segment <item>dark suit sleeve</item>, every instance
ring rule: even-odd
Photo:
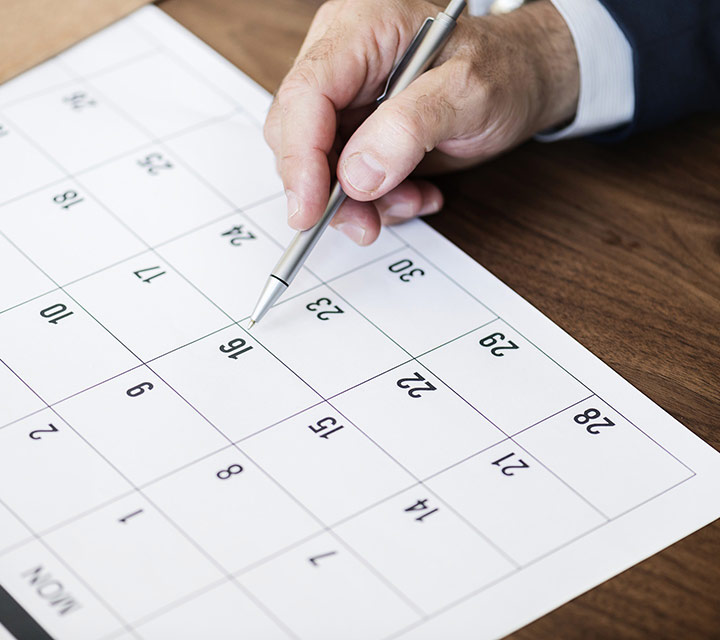
[[[600,0],[625,34],[633,50],[634,63],[635,111],[632,123],[605,136],[609,138],[622,138],[634,132],[661,126],[695,112],[720,109],[720,0]]]

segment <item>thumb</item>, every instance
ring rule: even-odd
[[[459,116],[468,111],[461,102],[467,93],[467,88],[454,92],[451,77],[456,76],[452,68],[454,61],[450,60],[439,67],[432,69],[419,77],[400,93],[381,105],[354,133],[343,150],[338,163],[338,177],[345,192],[350,198],[360,201],[374,200],[386,194],[404,181],[420,162],[424,156],[441,142],[464,133],[464,125]]]

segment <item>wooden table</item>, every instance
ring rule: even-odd
[[[438,180],[448,199],[443,212],[427,221],[515,290],[653,400],[714,447],[720,448],[720,118],[700,118],[614,146],[600,146],[583,140],[549,144],[531,143],[484,166]],[[513,634],[512,638],[720,638],[720,520]],[[274,91],[289,67],[320,0],[165,0],[160,6],[270,91]]]

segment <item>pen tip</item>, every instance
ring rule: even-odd
[[[251,330],[256,323],[254,320],[250,319],[248,327],[248,331]]]

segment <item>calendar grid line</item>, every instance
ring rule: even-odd
[[[192,340],[146,360],[132,367],[77,391],[48,405],[53,406],[59,404],[123,375],[139,368],[148,363],[154,362],[186,347],[201,341],[215,334],[242,323],[248,320],[250,316],[246,316],[237,320],[233,319],[230,323]],[[148,253],[153,252],[155,248],[171,241],[168,241],[142,251],[122,260],[97,270],[87,275],[62,285],[58,285],[54,288],[44,293],[1,311],[1,314],[55,292],[65,293],[64,288],[109,269],[135,257]],[[360,265],[330,278],[327,282],[332,282],[387,258],[402,249],[398,248]],[[311,291],[324,286],[324,282],[319,280],[318,284],[291,295],[284,296],[275,306],[279,306]],[[389,369],[358,383],[331,396],[335,397],[367,382],[395,368],[404,365],[412,360],[407,360]],[[1,430],[44,410],[42,408],[24,415],[0,426]],[[8,238],[0,231],[0,235],[10,242]],[[243,212],[239,210],[230,215]],[[11,243],[16,248],[21,251],[15,244]],[[270,239],[272,237],[264,231]]]
[[[397,233],[393,227],[395,225],[390,225],[386,227],[395,237],[405,244],[406,247],[420,256],[429,264],[447,279],[463,291],[476,302],[497,318],[501,318],[501,316],[476,296],[444,270],[440,268],[432,261],[427,258],[427,256],[416,247],[410,246],[407,242],[401,235]]]
[[[508,326],[547,358],[554,363],[567,374],[591,393],[595,393],[572,373],[559,363],[509,322],[487,305],[481,301],[452,277],[444,270],[437,265],[431,260],[418,248],[413,248],[414,251],[420,255],[431,265],[457,286],[462,289],[475,300]]]
[[[583,501],[604,518],[608,521],[608,516],[605,514],[596,506],[576,489],[562,478],[545,464],[516,441],[514,439],[511,435],[506,432],[487,416],[482,412],[471,402],[467,399],[433,371],[426,365],[419,361],[418,357],[414,356],[384,331],[364,314],[360,311],[345,298],[330,286],[325,283],[331,291],[341,299],[371,324],[379,331],[411,357],[416,362],[432,373],[433,376],[465,402],[473,409],[497,429],[511,440],[518,447],[524,451],[535,460],[558,480],[579,497]],[[492,322],[499,319],[504,322],[504,320],[488,307],[484,305],[491,313],[495,314],[495,318],[487,323]],[[447,277],[472,297],[475,299],[474,297],[451,278],[442,272]],[[478,533],[484,537],[484,535],[468,521],[467,521]],[[389,456],[397,463],[404,468],[406,468],[392,456]],[[578,380],[583,387],[590,391],[583,383]],[[378,446],[380,445],[371,438],[368,438]],[[380,447],[387,455],[391,455],[381,447]],[[418,254],[424,257],[419,251],[415,250]],[[430,264],[437,268],[433,263],[428,260]],[[461,516],[457,511],[456,515]],[[349,420],[347,416],[344,417]],[[409,473],[411,472],[406,469]],[[507,322],[508,326],[510,326]],[[532,342],[533,346],[535,346]]]
[[[416,484],[411,487],[420,486],[437,500],[458,518],[468,526],[498,553],[514,566],[519,564],[491,539],[431,488],[424,483],[421,479],[391,454],[374,439],[371,437],[352,420],[329,401],[328,403],[334,410],[357,429],[361,433],[381,450],[416,481]]]
[[[180,472],[239,444],[314,408],[326,403],[354,388],[352,387],[325,400],[321,400],[240,439],[231,442],[177,467],[146,482],[137,484],[138,489],[143,490]],[[341,519],[331,522],[328,526],[333,528],[353,519],[406,491],[414,486],[421,485],[451,469],[505,442],[513,440],[511,436],[505,434],[502,438],[483,448],[427,476],[417,478],[417,484],[397,491]],[[94,512],[135,493],[134,489],[102,502],[93,507],[38,532],[39,535],[46,535]],[[359,386],[413,361],[409,360],[357,385]],[[596,396],[592,395],[557,412],[537,424],[546,420],[576,405]],[[12,545],[13,548],[26,543],[27,539]],[[12,549],[11,548],[0,550],[0,556]],[[264,563],[264,559],[257,561],[258,565]],[[243,572],[233,572],[238,575]],[[43,408],[37,412],[47,410]],[[346,420],[351,421],[345,416]]]
[[[300,410],[280,420],[236,441],[227,440],[227,444],[210,451],[167,472],[159,475],[143,483],[136,483],[133,488],[125,492],[118,494],[91,507],[75,514],[71,517],[60,521],[48,527],[37,531],[38,535],[45,536],[127,497],[136,493],[140,493],[144,490],[222,452],[232,448],[244,441],[251,438],[260,433],[285,422],[307,411],[323,404],[327,401],[321,400]],[[8,547],[0,550],[0,556],[11,551],[11,550],[28,542],[28,537]],[[54,405],[47,404],[35,413],[45,411]],[[25,384],[23,380],[13,371],[14,375]],[[139,368],[145,365],[139,365],[132,370]],[[59,404],[65,400],[54,404]]]
[[[408,355],[412,360],[417,362],[417,358],[415,357],[381,328],[358,309],[336,290],[311,270],[307,270],[314,275],[331,291],[342,300],[351,308],[373,326],[389,340]],[[509,556],[490,539],[455,509],[449,505],[432,490],[428,487],[423,485],[426,490],[431,493],[451,510],[456,516],[467,524],[471,528],[500,554],[513,564],[517,563]],[[324,398],[327,403],[340,415],[341,415],[369,440],[419,483],[422,485],[422,481],[401,463],[376,441],[360,428],[333,404],[328,398]],[[314,391],[323,397],[318,390]],[[259,344],[263,344],[262,343],[256,338]],[[442,382],[448,386],[443,380]],[[269,353],[272,353],[266,348]]]
[[[243,209],[245,205],[239,205],[211,183],[180,155],[167,148],[167,141],[180,136],[188,132],[175,133],[171,136],[157,136],[124,109],[118,105],[88,80],[78,76],[78,78],[87,82],[98,95],[102,96],[104,100],[113,110],[146,136],[151,142],[143,147],[155,145],[162,147],[172,157],[187,170],[191,172],[204,186],[220,197],[234,209]],[[251,122],[257,126],[257,121],[240,105],[235,100],[222,97],[235,107],[230,113],[216,116],[214,120],[219,121],[227,120],[239,113],[249,118]],[[194,128],[201,129],[213,124],[211,119],[204,123],[200,123]],[[161,43],[161,48],[165,49]]]
[[[587,390],[591,394],[597,397],[615,411],[628,422],[645,435],[668,454],[689,470],[693,471],[689,466],[684,463],[664,447],[622,414],[611,404],[589,387],[585,383],[572,373],[526,336],[513,325],[486,305],[482,303],[487,309],[519,335],[548,359],[570,376]],[[466,290],[453,278],[429,259],[418,248],[413,249],[436,269],[445,275],[450,280],[463,289],[472,297],[477,301],[480,302],[473,294]],[[389,229],[394,233],[393,229]]]
[[[215,559],[178,525],[143,492],[136,487],[132,481],[128,478],[93,445],[88,442],[86,438],[77,432],[71,424],[60,415],[55,407],[47,407],[61,420],[65,423],[68,428],[88,446],[116,472],[122,478],[132,487],[150,504],[154,507],[157,512],[208,560],[221,572],[221,574],[227,576],[229,581],[233,584],[239,587],[242,592],[262,610],[279,626],[285,630],[285,624],[280,620],[261,603],[244,586],[239,584]],[[160,376],[131,349],[92,314],[86,309],[72,296],[67,291],[63,290],[66,295],[71,299],[93,319],[98,324],[109,334],[143,364],[149,369],[179,396],[192,407],[193,406]],[[55,284],[60,288],[55,280],[43,270],[11,241],[3,234],[5,238],[9,242],[29,260]],[[196,409],[195,409],[202,417],[224,437],[229,440],[226,435]],[[84,585],[85,583],[74,570],[67,566],[67,567]],[[45,402],[39,394],[25,383],[41,401]],[[133,629],[126,626],[124,619],[122,624],[134,635],[136,635]],[[109,213],[114,214],[106,208],[100,200],[96,199]],[[53,159],[60,169],[64,171],[66,170]],[[43,539],[43,544],[50,549],[50,547]],[[141,238],[139,238],[143,244],[148,244]],[[99,602],[105,602],[97,596]],[[233,319],[227,314],[224,314],[231,320]],[[114,611],[105,605],[110,612]],[[34,140],[30,142],[36,146]],[[58,555],[52,550],[53,554]],[[15,127],[20,132],[21,130]],[[89,586],[85,587],[89,589]],[[45,152],[41,149],[44,154]]]
[[[156,45],[155,47],[134,55],[131,57],[98,69],[92,72],[85,74],[85,77],[92,78],[114,71],[152,56],[164,53],[162,47]],[[0,109],[4,109],[42,96],[48,94],[65,87],[69,87],[78,82],[77,78],[74,77],[51,85],[39,90],[22,95],[5,102],[0,103]],[[67,69],[68,65],[60,60],[64,52],[61,53],[48,60]]]
[[[616,521],[630,513],[636,510],[663,495],[675,489],[679,486],[698,476],[696,472],[690,470],[690,474],[685,478],[666,488],[654,495],[636,504],[622,512],[614,516],[610,520],[610,522]]]
[[[146,364],[154,362],[203,340],[215,334],[226,330],[234,326],[241,325],[251,317],[249,316],[241,318],[190,341],[182,344],[158,355],[141,362],[130,368],[126,369],[86,387],[76,391],[71,394],[49,404],[49,406],[55,406],[115,379],[132,371],[142,367]],[[339,391],[328,397],[328,399],[336,398],[379,377],[388,373],[393,370],[417,360],[411,357],[387,369],[368,378]],[[465,336],[498,320],[498,318],[494,318],[458,336],[420,354],[416,358],[420,358],[458,340]],[[351,273],[362,269],[374,263],[382,260],[403,249],[396,249],[373,260],[343,273],[328,280],[328,282],[332,282]],[[290,301],[313,290],[324,286],[323,281],[294,295],[288,295],[273,306],[278,306]],[[0,424],[0,431],[3,429],[45,410],[41,408],[10,421],[4,424]],[[62,285],[55,288],[45,294],[30,299],[15,306],[21,306],[47,294],[59,291],[64,293],[63,287],[68,285]],[[264,427],[261,430],[243,438],[237,441],[240,442],[247,438],[251,437],[270,427]],[[323,402],[322,400],[316,404],[303,410],[304,411]],[[95,272],[90,275],[95,275],[104,269]],[[136,255],[141,255],[149,251],[144,251]],[[84,278],[80,278],[72,283],[82,280]],[[3,310],[0,315],[5,312]],[[293,414],[291,417],[298,414]]]
[[[46,157],[55,163],[64,173],[63,177],[44,183],[40,186],[29,190],[0,202],[0,208],[20,200],[28,196],[44,190],[48,187],[75,180],[77,176],[82,176],[119,160],[133,155],[155,145],[159,146],[166,142],[203,128],[229,119],[242,112],[237,107],[230,111],[220,115],[213,116],[202,121],[177,130],[163,136],[150,138],[144,143],[110,156],[103,161],[83,167],[78,170],[70,172],[56,163],[50,154],[43,153]],[[14,130],[18,130],[17,124],[6,115],[2,115],[3,119],[12,124]],[[233,202],[232,206],[236,209],[249,208],[259,203],[254,202],[241,208]],[[276,195],[272,195],[262,199],[270,199]],[[175,153],[169,153],[174,159]],[[34,146],[44,152],[38,145]]]
[[[202,412],[156,372],[153,372],[181,398],[233,445],[241,454],[249,460],[270,480],[309,515],[322,527],[324,531],[336,539],[387,586],[412,608],[421,614],[422,613],[410,599],[390,581],[379,572],[349,545],[342,540],[333,530],[306,505],[271,474],[241,447],[233,441]],[[269,354],[275,358],[309,387],[321,398],[326,402],[321,394],[299,376],[261,343],[257,341]]]
[[[156,37],[154,33],[146,29],[141,25],[136,22],[134,26],[148,37],[152,39],[160,49],[180,67],[189,72],[197,79],[213,90],[217,94],[232,103],[237,105],[236,98],[226,92],[214,82],[210,82],[204,75],[200,73],[191,65],[177,56],[177,53]],[[220,61],[228,64],[232,64],[216,52],[193,33],[189,32],[191,36],[209,49],[211,53],[219,57]],[[250,118],[255,124],[262,127],[262,123],[257,120],[254,115],[243,109],[244,114]]]
[[[137,492],[135,487],[100,502],[92,507],[77,513],[70,517],[53,524],[51,526],[39,529],[35,532],[38,536],[43,537],[61,529],[85,517],[103,509],[132,495]],[[14,543],[8,547],[0,550],[0,556],[10,553],[20,547],[25,545],[32,540],[32,537],[27,537]]]
[[[528,451],[529,450],[515,440],[515,436],[508,433],[485,415],[471,402],[456,390],[449,385],[429,367],[423,364],[423,366],[435,376],[440,381],[444,384],[476,411],[503,433],[520,449],[521,449],[538,462],[541,466],[569,489],[590,507],[608,521],[608,516],[603,512],[574,487],[567,482],[534,455]],[[568,410],[566,406],[563,410]]]
[[[40,298],[59,291],[63,291],[63,287],[70,286],[76,283],[119,265],[126,261],[142,255],[148,251],[144,250],[127,257],[82,276],[62,285],[59,284],[55,287],[45,291],[42,293],[20,302],[4,309],[0,310],[0,315],[10,311]]]
[[[304,504],[266,471],[236,444],[233,444],[236,448],[256,465],[270,479],[320,524],[324,527],[327,532],[334,537],[374,574],[414,610],[422,615],[422,611],[407,596],[379,572],[349,545],[344,541]],[[237,325],[241,330],[247,334],[247,330],[234,320],[232,316],[211,299],[158,252],[153,250],[164,262],[222,313]],[[143,363],[151,371],[212,426],[225,438],[232,443],[231,439],[206,416],[147,363]],[[306,385],[319,397],[324,400],[326,399],[305,380],[259,341],[255,339],[267,352],[302,382]],[[143,238],[135,233],[133,229],[124,223],[127,228],[142,242],[147,245]],[[110,214],[116,217],[114,213],[101,202],[97,197],[93,196]],[[322,278],[317,278],[322,282]]]
[[[594,394],[602,402],[608,406],[647,438],[673,458],[694,475],[695,471],[676,456],[665,447],[652,437],[645,431],[628,418],[622,413],[612,404],[599,395],[598,394]]]
[[[128,484],[149,504],[154,508],[157,513],[195,548],[231,583],[237,587],[282,629],[286,631],[292,637],[297,637],[286,627],[285,623],[260,602],[256,598],[245,586],[237,582],[232,574],[179,525],[141,489],[101,452],[81,434],[53,407],[47,407],[54,413],[90,448]],[[227,436],[210,421],[205,417],[206,422],[213,427],[228,440]],[[189,404],[191,404],[164,380],[162,381]],[[134,633],[134,629],[128,626],[127,628]],[[148,369],[152,370],[147,364],[143,363]],[[158,378],[163,378],[153,371]]]
[[[112,607],[68,563],[54,550],[50,544],[31,527],[4,500],[0,499],[0,504],[20,522],[46,550],[50,553],[88,590],[107,611],[111,613],[120,624],[124,628],[135,635],[125,619]],[[44,398],[15,372],[6,362],[2,362],[11,370],[13,374],[25,384],[32,393],[34,393],[41,402],[45,403],[46,407],[53,413],[78,437],[82,440],[94,451],[98,453],[96,449],[83,438],[77,432],[54,408],[48,406]],[[123,475],[116,469],[115,469],[118,474]]]
[[[678,482],[655,495],[634,506],[621,514],[611,518],[607,522],[603,522],[596,525],[579,535],[537,557],[513,571],[447,605],[423,619],[415,622],[387,636],[382,640],[392,640],[399,637],[430,619],[434,618],[471,599],[533,565],[538,563],[581,540],[616,520],[662,496],[695,477],[695,472],[692,475]]]
[[[265,474],[303,508],[324,527],[326,531],[339,541],[360,561],[374,574],[413,609],[422,614],[422,612],[413,601],[408,598],[405,594],[383,575],[361,555],[356,552],[319,518],[315,514],[280,483],[264,470]],[[227,317],[233,321],[233,317],[211,299],[158,252],[154,250],[159,257],[181,277]],[[145,364],[148,368],[190,406],[222,435],[230,440],[219,427],[215,426],[210,420],[161,376],[146,363]],[[323,395],[286,364],[256,338],[256,342],[262,346],[268,353],[311,389],[314,393],[327,402]],[[234,446],[251,461],[253,459],[236,444]],[[138,236],[125,222],[124,225],[144,243],[147,244],[142,237]],[[234,323],[247,334],[247,330],[237,322]],[[323,284],[327,286],[326,282],[313,273],[316,278]],[[109,208],[103,207],[112,215],[117,217]],[[262,467],[253,460],[254,464],[262,471]],[[96,200],[102,204],[102,202],[94,196]]]
[[[0,504],[20,522],[25,527],[33,533],[33,539],[24,543],[26,544],[35,540],[78,580],[79,583],[115,618],[121,629],[125,629],[138,640],[143,640],[134,631],[119,613],[104,600],[57,552],[41,537],[36,534],[32,529],[4,500],[0,499]]]
[[[465,601],[474,597],[532,565],[539,562],[576,542],[613,521],[621,518],[693,478],[697,474],[693,472],[691,476],[684,479],[642,502],[602,523],[598,524],[568,541],[544,553],[525,564],[520,565],[506,574],[428,614],[424,614],[422,619],[388,636],[387,640],[398,637],[415,627],[430,619],[442,614]],[[130,625],[137,627],[225,583],[226,579],[222,578],[186,595],[140,618],[130,621]],[[306,542],[323,534],[325,530],[317,531],[262,558],[239,570],[231,572],[234,577],[240,578],[245,574],[300,546]],[[390,500],[408,490],[406,488],[395,492],[353,514],[327,525],[332,528],[337,527]],[[33,539],[29,537],[12,548],[26,544]],[[500,444],[500,442],[485,448],[484,451]],[[433,474],[425,480],[439,475]],[[105,637],[115,636],[114,632]],[[46,535],[46,531],[37,535]],[[116,497],[112,502],[121,499]],[[415,486],[422,485],[419,481]]]
[[[427,476],[423,476],[423,482],[427,482],[445,473],[494,448],[510,441],[514,442],[511,436],[507,435],[503,435],[501,439],[476,451],[471,454],[464,457],[434,472]]]
[[[548,416],[543,418],[532,424],[514,433],[513,432],[513,437],[516,437],[523,433],[560,414],[567,410],[584,402],[594,397],[599,397],[592,393],[591,394],[583,398],[564,408],[559,410]]]

